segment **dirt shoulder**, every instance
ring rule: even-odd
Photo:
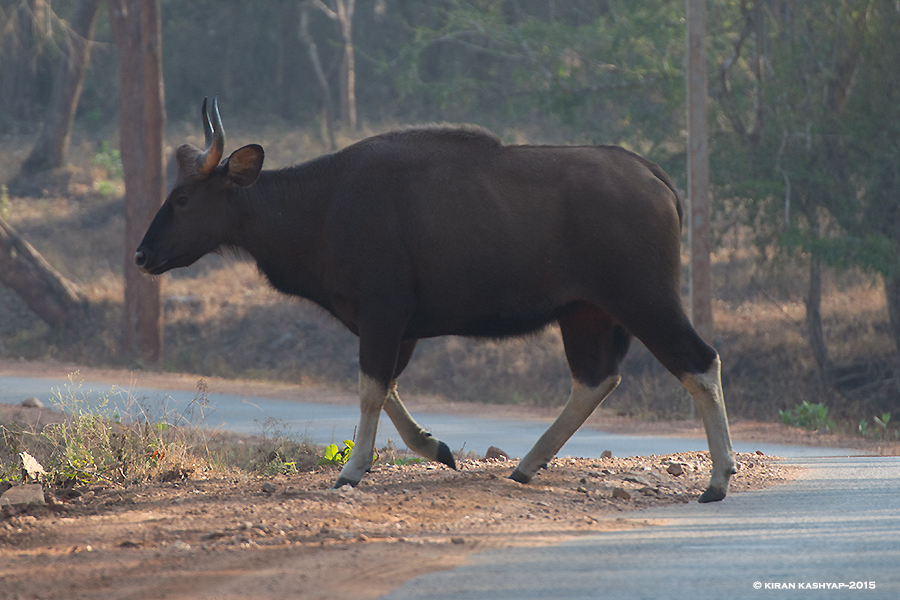
[[[557,459],[528,486],[507,479],[515,463],[501,459],[464,460],[456,472],[436,463],[376,467],[357,489],[329,490],[337,475],[335,467],[301,475],[259,479],[243,475],[149,483],[126,488],[96,487],[68,500],[47,496],[47,505],[22,508],[4,507],[0,521],[0,581],[6,597],[127,598],[332,598],[336,597],[375,598],[419,574],[459,566],[473,552],[502,547],[551,544],[590,533],[654,525],[620,517],[632,509],[695,501],[708,481],[710,464],[706,452],[657,457],[611,458],[597,460]],[[774,460],[752,454],[738,456],[740,467],[731,494],[788,481],[795,472]],[[685,472],[677,477],[667,471],[671,464],[678,464]]]

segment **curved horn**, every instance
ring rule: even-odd
[[[203,101],[202,106],[201,112],[205,135],[205,144],[208,149],[211,144],[213,137],[213,129],[211,125],[207,110],[207,98],[205,97]]]
[[[224,132],[219,112],[217,106],[217,97],[214,97],[211,105],[212,121],[212,125],[206,110],[206,99],[204,99],[202,109],[207,148],[197,159],[198,170],[198,174],[205,176],[210,174],[219,164],[222,158],[224,147]]]

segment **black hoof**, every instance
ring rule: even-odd
[[[530,481],[532,479],[517,468],[509,477],[510,479],[522,484],[528,484]]]
[[[700,503],[706,503],[720,501],[726,497],[726,491],[717,488],[709,487],[705,491],[701,496],[698,501]]]
[[[341,488],[345,485],[350,485],[355,488],[359,483],[359,481],[353,481],[347,478],[343,477],[339,477],[333,489],[337,489]]]
[[[443,442],[440,442],[437,453],[436,460],[444,464],[454,470],[457,470],[457,468],[453,454],[447,444]]]

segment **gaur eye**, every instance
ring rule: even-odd
[[[178,209],[182,209],[187,206],[189,201],[187,196],[182,195],[174,198],[173,201],[173,206]]]

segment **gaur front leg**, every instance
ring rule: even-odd
[[[371,471],[379,417],[389,391],[390,383],[394,378],[401,346],[401,338],[405,324],[391,308],[392,303],[368,305],[367,310],[360,308],[358,325],[360,342],[359,349],[360,372],[359,376],[360,418],[355,444],[349,460],[343,467],[335,487],[340,487],[347,484],[357,486],[366,472]]]
[[[342,469],[335,486],[339,488],[347,484],[354,486],[358,485],[364,475],[371,469],[373,462],[375,442],[379,417],[388,392],[388,384],[366,375],[361,369],[359,379],[360,409],[361,414],[355,443],[349,459]]]

